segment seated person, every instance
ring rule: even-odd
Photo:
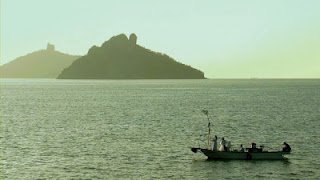
[[[245,152],[245,148],[244,150],[242,143],[240,146],[240,152]]]
[[[285,141],[283,144],[284,145],[283,150],[283,152],[290,152],[291,151],[291,147],[289,145],[289,143],[288,145]]]
[[[230,151],[231,149],[231,141],[227,141],[226,144],[226,151]]]
[[[251,148],[247,148],[248,150],[248,152],[261,152],[261,149],[260,149],[256,147],[256,143],[252,143],[251,146]]]

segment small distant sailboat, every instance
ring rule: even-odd
[[[257,148],[255,143],[252,143],[250,148],[243,148],[239,150],[230,150],[230,147],[226,147],[223,143],[223,148],[218,150],[216,140],[217,142],[217,137],[215,137],[215,141],[214,146],[212,146],[211,141],[211,125],[207,110],[202,110],[203,113],[207,116],[208,122],[208,147],[206,148],[197,147],[192,147],[191,150],[195,153],[200,152],[207,156],[209,160],[281,160],[288,159],[283,155],[290,154],[291,150],[291,147],[285,141],[284,143],[284,147],[282,150],[276,151],[268,151],[263,149],[263,146],[260,146],[260,148]]]

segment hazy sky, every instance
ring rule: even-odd
[[[320,0],[203,0],[163,0],[159,1],[141,0],[111,0],[1,0],[1,65],[15,58],[46,47],[47,41],[55,44],[57,50],[71,54],[84,55],[92,45],[100,45],[114,35],[125,33],[129,35],[132,31],[138,35],[138,44],[152,50],[165,53],[181,62],[203,70],[207,78],[249,78],[253,77],[266,78],[320,78]]]

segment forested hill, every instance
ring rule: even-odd
[[[178,62],[167,55],[149,50],[137,44],[137,37],[135,34],[131,34],[129,38],[125,34],[121,34],[111,38],[107,41],[103,43],[101,47],[94,46],[90,48],[87,54],[81,57],[72,63],[72,65],[64,69],[58,77],[60,79],[204,79],[204,73],[190,66]]]
[[[81,56],[75,56],[66,54],[55,50],[54,46],[48,43],[47,49],[39,50],[18,58],[4,65],[0,66],[0,77],[3,78],[56,78],[60,74],[62,70],[72,64],[74,60]]]

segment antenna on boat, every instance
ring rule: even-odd
[[[211,130],[211,124],[208,114],[208,110],[204,109],[201,111],[207,116],[208,124],[208,148],[209,150],[211,146],[210,145]]]

